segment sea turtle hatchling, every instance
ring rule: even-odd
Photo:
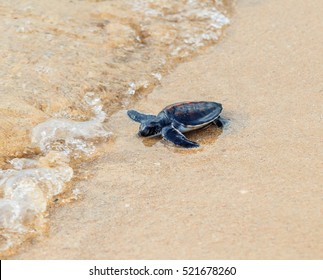
[[[224,121],[220,116],[222,109],[221,103],[201,101],[199,102],[185,102],[172,104],[164,108],[157,116],[145,114],[132,110],[127,111],[128,116],[133,120],[140,123],[139,135],[145,137],[152,137],[162,135],[167,140],[182,147],[189,148],[199,147],[198,143],[191,141],[185,137],[182,133],[194,130],[199,129],[213,123],[220,127],[223,127]]]

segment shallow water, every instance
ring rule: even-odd
[[[40,234],[46,230],[48,211],[54,197],[70,188],[70,184],[78,162],[88,159],[96,152],[96,145],[104,139],[110,139],[111,134],[104,124],[111,114],[122,108],[126,108],[152,91],[161,81],[178,63],[189,60],[209,46],[217,43],[222,36],[224,28],[228,25],[232,6],[232,1],[181,0],[176,2],[167,0],[151,1],[138,0],[134,1],[18,1],[0,1],[0,12],[2,19],[0,30],[3,35],[2,46],[0,53],[2,60],[0,71],[2,78],[0,82],[0,92],[2,100],[0,107],[0,168],[0,181],[1,193],[0,206],[1,250],[4,255],[9,254],[26,239]]]

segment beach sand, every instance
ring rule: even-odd
[[[107,124],[114,135],[113,139],[99,147],[101,155],[95,161],[85,164],[82,168],[89,176],[88,180],[81,181],[75,186],[82,192],[82,199],[64,206],[51,209],[50,229],[47,235],[23,246],[12,259],[323,259],[323,218],[322,130],[323,54],[322,20],[323,2],[295,0],[277,1],[240,0],[237,4],[234,16],[222,42],[211,48],[205,53],[181,65],[161,81],[161,85],[150,94],[132,105],[137,109],[149,113],[157,113],[165,106],[174,102],[188,100],[212,100],[222,103],[224,108],[222,116],[230,120],[230,124],[221,131],[215,127],[187,135],[202,145],[199,149],[183,150],[158,139],[143,139],[136,136],[139,126],[128,118],[125,111],[121,110],[110,117]]]

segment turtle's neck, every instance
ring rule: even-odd
[[[166,126],[172,123],[172,122],[164,111],[160,112],[156,117],[156,121],[160,123],[162,127]]]

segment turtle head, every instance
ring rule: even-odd
[[[162,126],[159,121],[145,121],[147,122],[142,122],[139,129],[139,136],[146,137],[150,137],[157,136],[161,134]]]

